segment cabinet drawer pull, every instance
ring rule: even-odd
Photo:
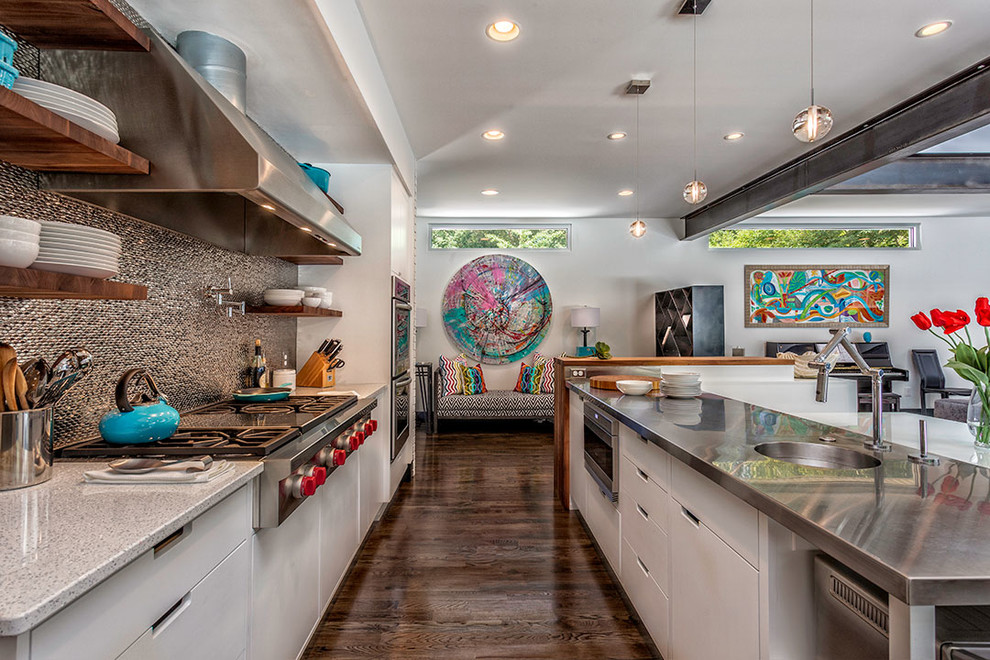
[[[700,526],[700,519],[693,514],[682,505],[681,508],[681,513],[693,526],[698,527]]]
[[[152,637],[156,637],[167,629],[191,604],[191,591],[178,601],[155,622],[152,625]]]
[[[649,444],[649,440],[644,436],[642,434],[638,434],[638,436],[644,443]]]
[[[644,574],[648,576],[650,572],[647,566],[641,560],[637,555],[636,560],[639,567],[644,573]]]
[[[647,482],[650,480],[649,476],[646,472],[641,469],[637,467],[636,470],[637,470],[637,474],[643,481]]]
[[[176,544],[191,532],[192,522],[189,522],[184,526],[171,534],[155,545],[153,551],[156,558],[163,553]]]
[[[640,504],[636,503],[636,506],[637,510],[644,519],[648,519],[649,518],[649,514]]]

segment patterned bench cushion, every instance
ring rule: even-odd
[[[439,397],[437,403],[437,416],[441,418],[541,418],[552,418],[554,413],[554,394],[527,394],[505,390],[493,390],[483,394],[469,395],[450,395]]]

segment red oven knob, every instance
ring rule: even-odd
[[[288,478],[283,482],[286,493],[294,498],[299,499],[313,495],[317,489],[316,479],[311,476],[305,476],[296,474]]]
[[[358,438],[357,434],[354,434],[349,437],[348,441],[349,443],[349,447],[351,451],[355,451],[359,448],[360,444],[360,440]]]
[[[374,430],[372,422],[370,420],[365,422],[363,426],[366,437],[373,435]]]
[[[305,476],[314,478],[317,487],[326,483],[326,468],[321,466],[309,466],[303,470],[302,474]]]
[[[366,438],[365,432],[361,431],[359,431],[355,434],[357,437],[359,442],[359,446],[364,444],[364,442]]]
[[[312,495],[316,492],[317,486],[317,479],[312,476],[305,476],[302,478],[301,489],[302,495],[307,497]]]
[[[372,432],[376,432],[378,428],[378,421],[374,419],[370,420],[370,422],[372,426]]]
[[[339,449],[334,449],[332,456],[332,462],[334,466],[344,466],[346,459],[346,451]]]

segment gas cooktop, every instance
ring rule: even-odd
[[[153,443],[133,445],[116,445],[108,443],[98,437],[67,445],[57,450],[57,456],[64,458],[123,456],[180,456],[208,454],[218,456],[266,456],[293,439],[331,418],[358,401],[355,395],[292,396],[280,402],[256,403],[227,400],[200,407],[181,414],[179,430],[168,439]]]

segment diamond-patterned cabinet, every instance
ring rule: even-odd
[[[719,285],[689,286],[655,293],[655,307],[656,355],[666,357],[707,356],[725,356],[723,287]]]

